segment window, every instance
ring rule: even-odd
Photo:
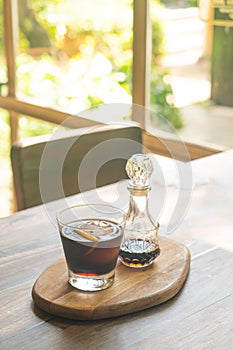
[[[174,1],[164,0],[159,3],[152,2],[151,11],[153,45],[152,49],[150,106],[152,111],[147,127],[152,133],[155,128],[173,133],[178,132],[183,139],[190,142],[214,145],[224,148],[232,147],[233,113],[233,10],[232,1],[223,1],[207,0],[195,1],[191,0],[183,1]],[[163,46],[159,46],[155,39],[161,36],[165,39],[159,42]]]

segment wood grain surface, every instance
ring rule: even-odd
[[[170,299],[177,294],[182,287],[188,275],[190,263],[190,254],[188,249],[182,244],[167,238],[161,236],[160,240],[161,254],[150,267],[138,269],[129,268],[119,263],[116,269],[116,274],[114,284],[109,288],[105,290],[97,292],[85,292],[77,290],[68,284],[67,280],[68,276],[65,260],[62,258],[46,269],[40,276],[33,287],[32,296],[36,304],[45,311],[52,314],[68,318],[82,320],[92,320],[113,317],[145,309],[162,303]]]
[[[191,265],[188,277],[183,287],[177,295],[168,301],[154,307],[112,318],[94,320],[74,320],[57,316],[42,310],[33,302],[31,294],[33,285],[43,271],[62,257],[62,246],[57,228],[53,223],[42,205],[22,211],[0,220],[0,350],[32,350],[74,350],[133,350],[137,349],[150,350],[160,349],[165,350],[231,350],[233,342],[233,324],[232,320],[233,288],[232,268],[233,264],[232,204],[233,200],[233,150],[191,161],[193,176],[192,200],[185,216],[179,226],[168,237],[185,245],[191,252]],[[154,214],[157,203],[163,200],[161,193],[162,183],[158,180],[159,174],[155,171],[150,196],[152,214]],[[97,189],[101,198],[113,199],[116,188],[115,184]],[[64,208],[64,200],[57,200],[46,206],[51,216]],[[128,201],[127,182],[123,181],[118,184],[120,191],[120,206]],[[167,202],[171,203],[176,193],[180,191],[187,192],[187,187],[179,188],[167,185]],[[84,193],[65,198],[69,206],[82,202]],[[162,173],[173,177],[172,165],[174,161],[164,158],[169,163]],[[87,191],[84,198],[91,203],[95,197],[95,191]],[[131,295],[139,292],[136,284],[134,289],[130,291]],[[164,211],[170,213],[171,207],[165,207]],[[116,284],[118,279],[118,274],[116,274]],[[101,297],[103,292],[97,292]],[[161,230],[165,229],[161,224]],[[156,265],[160,263],[158,258]]]

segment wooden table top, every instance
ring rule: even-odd
[[[189,276],[181,292],[175,297],[162,305],[128,315],[97,321],[76,321],[55,317],[42,311],[34,305],[31,296],[31,289],[35,281],[43,270],[63,255],[59,236],[56,228],[51,219],[54,214],[64,206],[64,200],[59,200],[44,207],[40,206],[22,211],[0,220],[1,273],[0,324],[0,349],[7,349],[109,349],[113,350],[130,349],[231,349],[233,342],[233,279],[232,275],[233,257],[233,234],[232,229],[233,205],[233,149],[226,152],[196,160],[182,166],[192,168],[192,180],[184,178],[179,184],[172,168],[172,161],[166,159],[165,174],[162,181],[157,172],[153,175],[150,199],[154,213],[158,214],[162,223],[161,234],[169,234],[170,237],[183,243],[190,249],[192,258]],[[115,200],[114,204],[126,205],[128,199],[127,180],[120,184],[116,184],[68,198],[68,203],[73,204],[80,201],[95,200],[97,195],[102,198]],[[181,201],[177,200],[173,217],[169,214],[178,192],[182,192]],[[162,212],[158,210],[161,197],[165,203]],[[120,194],[117,194],[117,186],[120,186]]]

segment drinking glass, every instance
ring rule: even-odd
[[[102,204],[83,204],[69,207],[61,211],[57,216],[57,222],[63,247],[68,269],[68,281],[74,287],[84,291],[96,291],[105,289],[111,286],[114,281],[115,271],[121,243],[123,235],[124,217],[123,212],[114,206]]]

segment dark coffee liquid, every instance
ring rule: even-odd
[[[145,240],[132,240],[134,239],[125,241],[120,250],[120,260],[124,265],[134,267],[141,267],[150,265],[155,259],[157,257],[160,255],[160,249],[158,245]]]
[[[87,276],[95,276],[108,273],[115,268],[117,258],[118,258],[120,246],[122,238],[122,231],[121,227],[112,221],[92,219],[86,219],[88,220],[76,221],[62,228],[61,232],[61,239],[69,269],[76,274]],[[97,237],[100,241],[92,241],[83,237],[73,230],[75,228],[80,229]]]

